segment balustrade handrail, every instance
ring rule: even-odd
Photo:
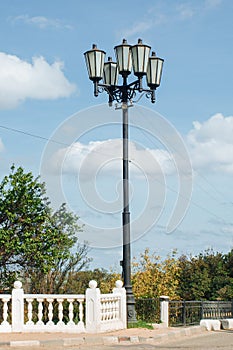
[[[85,300],[85,295],[83,294],[24,294],[24,299],[28,298],[33,299],[38,299],[36,298],[45,299],[65,299],[63,300],[70,299],[76,299]]]
[[[101,294],[100,298],[101,300],[104,299],[118,299],[120,296],[120,294],[108,295],[110,294]]]
[[[9,301],[12,297],[11,294],[0,294],[0,299],[9,298]]]

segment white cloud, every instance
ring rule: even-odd
[[[207,12],[216,9],[222,2],[222,0],[205,0],[203,1],[190,3],[188,2],[180,2],[176,7],[174,12],[175,18],[174,16],[173,20],[188,20],[194,17],[194,16],[198,16],[201,14],[203,15],[204,12],[209,13]]]
[[[33,16],[31,17],[27,15],[21,15],[10,19],[13,23],[17,22],[21,22],[38,27],[41,29],[51,28],[56,29],[72,29],[72,26],[68,24],[66,24],[62,21],[59,19],[48,18],[44,16]]]
[[[147,17],[146,15],[144,20],[140,20],[136,22],[130,27],[128,28],[124,28],[124,29],[120,31],[118,30],[116,35],[120,38],[129,38],[131,39],[136,37],[141,37],[141,35],[147,32],[152,28],[156,26],[164,24],[165,21],[167,21],[166,17],[162,14],[153,14],[148,16]]]
[[[194,169],[206,169],[217,172],[233,173],[233,116],[225,117],[222,114],[218,113],[202,123],[198,122],[193,122],[193,129],[187,134],[187,141]]]
[[[1,153],[4,149],[4,146],[2,141],[0,137],[0,151]]]
[[[189,4],[182,3],[177,6],[176,10],[179,17],[177,18],[184,20],[186,20],[192,18],[196,13],[196,9]]]
[[[131,38],[140,33],[140,35],[145,32],[149,30],[152,26],[152,25],[151,21],[140,21],[142,22],[135,23],[132,27],[126,28],[119,33],[119,30],[117,35],[121,38],[123,37],[126,38]]]
[[[105,141],[91,142],[87,145],[76,142],[72,146],[59,150],[54,156],[51,165],[53,167],[53,171],[57,172],[61,170],[66,173],[72,174],[81,172],[83,177],[87,179],[90,174],[98,174],[99,170],[111,176],[118,173],[121,177],[122,155],[122,140],[117,139],[115,140],[109,140]],[[136,144],[132,142],[129,142],[129,149],[130,169],[131,173],[139,177],[160,174],[170,174],[175,171],[175,168],[170,154],[166,151],[157,149],[153,150],[141,148],[138,148]]]
[[[54,99],[71,96],[75,89],[75,85],[70,83],[66,78],[62,70],[63,68],[63,63],[59,61],[56,61],[50,65],[43,57],[34,57],[31,64],[15,56],[0,52],[0,109],[7,109],[14,108],[21,102],[28,98],[37,99]]]
[[[191,161],[193,168],[198,171],[202,170],[211,172],[233,174],[233,116],[225,117],[220,113],[215,115],[203,122],[197,121],[193,122],[193,127],[185,138]],[[82,172],[83,179],[87,179],[94,174],[98,174],[112,176],[113,174],[121,176],[122,158],[122,139],[92,142],[87,145],[77,142],[70,146],[59,150],[53,157],[51,164],[55,173],[62,172],[69,174],[77,174]],[[185,162],[182,162],[182,155],[177,154],[175,146],[169,151],[162,149],[149,149],[140,147],[135,143],[130,140],[129,145],[130,173],[138,178],[146,176],[153,176],[161,174],[166,175],[176,174],[178,168],[184,176],[187,165]],[[172,154],[173,150],[176,154]]]
[[[201,15],[217,8],[222,2],[222,0],[202,0],[194,2],[176,1],[169,3],[168,7],[166,3],[161,3],[158,5],[154,5],[149,8],[145,9],[145,12],[141,14],[140,18],[127,28],[117,31],[117,36],[121,38],[123,37],[131,39],[139,35],[141,38],[141,35],[158,26],[168,23],[186,20],[189,20],[194,17]]]
[[[223,0],[205,0],[205,5],[207,9],[215,8],[216,7],[220,5],[221,5],[222,1]]]

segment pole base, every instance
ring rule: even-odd
[[[126,291],[126,295],[127,311],[127,324],[133,324],[137,323],[136,313],[135,306],[135,301],[131,286],[125,286]]]

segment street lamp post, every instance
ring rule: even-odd
[[[96,45],[93,45],[92,49],[84,53],[90,80],[94,82],[94,95],[98,96],[99,92],[106,91],[109,98],[109,105],[112,106],[113,100],[121,104],[122,111],[123,161],[123,211],[122,215],[123,237],[123,259],[121,262],[123,273],[124,286],[126,290],[127,304],[127,319],[128,323],[132,323],[136,322],[135,302],[132,290],[131,279],[131,253],[130,230],[129,190],[129,170],[128,147],[128,112],[129,102],[132,106],[132,100],[135,96],[137,92],[142,93],[146,93],[146,97],[151,98],[151,102],[155,104],[155,91],[160,84],[163,65],[164,60],[156,56],[154,51],[150,57],[150,46],[143,44],[141,38],[135,46],[130,46],[124,38],[122,44],[115,47],[116,62],[113,62],[110,56],[107,62],[104,62],[106,52],[98,49]],[[128,83],[128,78],[133,68],[134,74],[137,78],[134,82]],[[145,75],[148,88],[143,88],[142,80]],[[122,77],[122,85],[118,85],[118,79],[119,73]],[[101,79],[104,82],[100,83]]]

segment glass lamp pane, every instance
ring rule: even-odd
[[[157,76],[156,83],[159,87],[161,80],[162,72],[163,64],[164,60],[159,58],[157,60]]]
[[[94,52],[89,52],[84,54],[85,56],[86,64],[88,72],[88,73],[90,80],[93,75],[92,73],[94,68],[93,66],[94,60]]]
[[[126,74],[127,75],[131,73],[132,68],[132,64],[130,48],[131,46],[127,44],[127,42],[124,38],[123,41],[122,45],[115,46],[115,51],[117,62],[119,73],[122,75]]]
[[[95,73],[95,77],[102,78],[103,76],[104,57],[103,53],[99,51],[95,51],[95,69],[96,69]]]
[[[149,59],[147,71],[147,85],[153,89],[155,89],[160,85],[162,72],[163,64],[164,60],[155,56],[155,53],[153,52],[151,57]]]
[[[147,70],[148,61],[151,47],[146,45],[143,45],[141,39],[139,39],[138,42],[138,44],[131,47],[132,58],[134,74],[137,76],[141,76],[146,74]]]
[[[118,76],[118,72],[117,63],[112,61],[110,57],[108,61],[109,62],[104,63],[104,77],[103,75],[104,82],[105,84],[113,86],[117,85]]]
[[[111,85],[117,85],[118,81],[118,73],[119,75],[118,70],[117,63],[115,63],[111,65],[111,72],[112,80]]]
[[[84,53],[87,67],[89,78],[90,79],[94,81],[98,81],[102,79],[103,75],[103,68],[104,64],[105,52],[101,50],[97,49],[96,45],[93,45],[93,49],[88,51]]]

